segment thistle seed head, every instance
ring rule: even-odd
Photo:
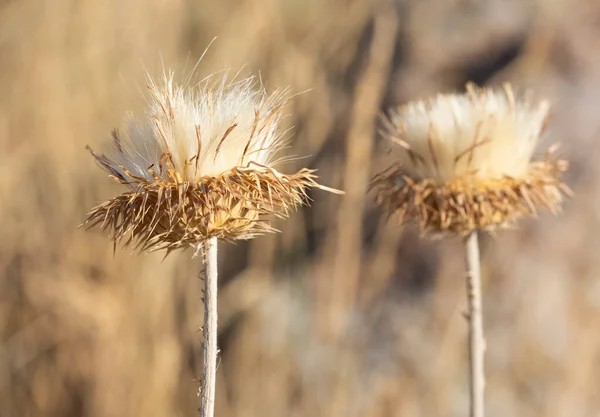
[[[385,123],[383,135],[402,149],[398,162],[391,168],[377,175],[372,182],[377,201],[388,214],[397,216],[401,221],[414,220],[420,225],[421,231],[437,235],[452,234],[465,235],[476,229],[490,231],[512,225],[522,215],[536,216],[538,208],[546,208],[556,213],[559,209],[564,193],[569,193],[568,189],[558,178],[567,168],[566,161],[552,159],[552,147],[542,161],[531,162],[533,152],[548,121],[549,104],[545,102],[534,104],[526,97],[516,98],[510,85],[506,83],[502,91],[478,88],[468,83],[466,95],[439,95],[433,99],[412,103],[391,112]]]
[[[234,81],[210,79],[192,88],[175,85],[171,72],[159,84],[149,76],[147,86],[150,93],[150,104],[143,118],[129,117],[124,135],[113,130],[114,149],[108,154],[99,154],[88,148],[94,157],[115,181],[128,187],[128,191],[93,208],[86,221],[89,227],[97,225],[110,230],[114,242],[122,241],[126,246],[132,244],[142,251],[164,249],[168,251],[189,246],[196,247],[208,238],[213,237],[229,240],[248,239],[260,234],[274,231],[269,222],[270,217],[285,217],[293,210],[308,201],[306,192],[310,186],[335,191],[318,185],[313,171],[305,169],[291,175],[280,174],[274,167],[275,155],[286,145],[279,126],[283,108],[288,100],[287,91],[281,90],[269,95],[262,87],[256,88],[253,78]]]

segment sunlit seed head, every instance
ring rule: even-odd
[[[142,117],[130,117],[125,133],[113,132],[113,150],[107,155],[90,150],[95,159],[109,172],[116,181],[129,187],[128,191],[96,206],[88,214],[86,223],[89,227],[98,226],[109,230],[113,241],[135,246],[142,251],[165,249],[169,252],[178,248],[195,247],[211,237],[228,240],[249,239],[261,234],[276,231],[270,224],[270,219],[287,217],[295,208],[308,203],[307,189],[314,187],[337,193],[341,192],[317,184],[313,170],[304,169],[289,175],[278,172],[274,167],[285,158],[275,159],[277,153],[285,147],[285,134],[280,128],[283,106],[288,102],[287,89],[268,94],[252,77],[232,82],[226,76],[216,81],[214,77],[194,86],[175,84],[171,72],[158,83],[148,76],[150,99],[148,108]]]
[[[510,86],[506,84],[503,90],[481,89],[469,84],[465,95],[439,95],[433,99],[415,102],[391,112],[383,134],[402,149],[396,164],[373,177],[371,185],[376,194],[376,200],[388,215],[397,217],[401,222],[412,221],[418,224],[422,232],[436,236],[453,235],[466,235],[475,230],[491,231],[512,226],[519,217],[537,215],[538,209],[547,209],[555,213],[559,211],[565,194],[570,194],[569,188],[558,179],[568,166],[567,161],[554,159],[550,148],[543,160],[531,161],[534,150],[547,122],[549,106],[546,102],[535,104],[524,98],[516,98]]]
[[[506,83],[502,91],[478,88],[468,84],[466,94],[441,94],[432,99],[414,102],[391,112],[387,120],[384,135],[404,148],[399,157],[399,164],[407,175],[415,179],[432,179],[440,183],[469,174],[481,179],[501,178],[505,176],[518,177],[525,175],[534,150],[542,133],[548,117],[549,106],[548,102],[533,103],[527,98],[515,96],[510,85]]]
[[[282,115],[282,109],[288,100],[286,89],[269,95],[261,85],[252,77],[239,80],[229,80],[226,75],[218,80],[214,76],[193,87],[178,85],[173,81],[173,73],[168,73],[158,82],[149,76],[147,86],[150,93],[150,103],[143,116],[127,118],[127,127],[123,134],[114,132],[115,148],[107,155],[114,170],[125,178],[129,176],[125,171],[135,176],[152,182],[155,176],[167,179],[167,162],[177,172],[182,181],[199,181],[202,177],[219,175],[233,168],[250,164],[269,165],[273,163],[275,154],[285,146],[285,140],[279,127]]]

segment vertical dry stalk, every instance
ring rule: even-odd
[[[342,202],[337,221],[339,225],[334,256],[335,272],[331,280],[332,296],[330,300],[327,335],[336,340],[342,333],[345,312],[356,302],[358,287],[360,263],[361,246],[362,220],[369,181],[369,175],[373,145],[373,141],[368,139],[372,134],[388,76],[394,51],[398,24],[393,2],[383,1],[376,13],[374,20],[373,39],[366,67],[356,88],[356,94],[347,141],[347,155],[345,163],[344,178],[346,197]]]
[[[484,390],[485,386],[484,363],[484,356],[486,345],[483,331],[482,314],[482,307],[480,265],[478,239],[478,231],[473,231],[467,237],[465,241],[466,251],[466,261],[467,269],[466,280],[468,311],[466,316],[469,324],[469,358],[470,380],[470,417],[484,417]]]
[[[214,417],[215,392],[217,353],[217,328],[218,324],[217,303],[217,280],[218,276],[217,267],[217,249],[218,241],[216,237],[207,239],[204,243],[204,264],[205,268],[204,289],[204,315],[203,338],[203,353],[202,376],[199,392],[200,402],[200,417]]]
[[[376,8],[374,19],[373,38],[368,58],[368,62],[356,88],[356,96],[347,141],[347,154],[344,172],[344,182],[347,196],[342,203],[337,221],[340,226],[337,233],[334,260],[334,273],[330,283],[330,302],[326,323],[325,336],[336,345],[340,364],[334,391],[326,415],[340,416],[349,414],[352,395],[351,385],[356,379],[356,356],[351,346],[347,344],[346,316],[348,312],[358,300],[358,289],[360,274],[362,220],[369,181],[369,173],[374,142],[369,139],[373,132],[378,115],[377,110],[382,99],[394,52],[398,22],[393,2],[385,0]]]

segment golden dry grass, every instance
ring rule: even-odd
[[[467,408],[466,360],[462,250],[458,241],[431,243],[387,224],[364,194],[369,177],[392,160],[371,141],[380,109],[442,90],[459,89],[468,78],[496,83],[510,79],[518,86],[529,86],[555,100],[555,112],[547,140],[564,142],[564,153],[572,162],[566,181],[579,197],[568,203],[561,217],[542,216],[539,222],[522,222],[520,229],[483,242],[484,306],[488,345],[488,408],[490,416],[590,416],[599,415],[600,313],[600,216],[600,173],[597,166],[599,124],[600,56],[597,47],[599,6],[592,0],[482,2],[337,0],[116,1],[18,0],[0,2],[0,149],[5,157],[0,182],[0,417],[194,416],[202,304],[198,262],[181,252],[162,262],[161,254],[139,256],[116,251],[101,233],[78,230],[88,208],[121,191],[96,168],[83,146],[101,147],[127,110],[139,110],[145,105],[140,95],[144,65],[156,74],[161,60],[182,71],[189,53],[188,69],[214,36],[219,36],[200,67],[200,75],[247,64],[248,72],[260,72],[268,88],[291,86],[295,93],[312,87],[289,106],[295,131],[293,154],[313,156],[294,165],[316,168],[324,183],[349,192],[345,199],[314,190],[314,205],[275,225],[284,233],[222,247],[220,317],[222,353],[218,372],[217,407],[218,416],[462,416]]]

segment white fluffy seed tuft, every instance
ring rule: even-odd
[[[118,132],[114,132],[115,150],[108,155],[113,169],[121,175],[126,170],[133,175],[152,182],[154,174],[166,180],[168,168],[174,169],[184,181],[199,181],[202,177],[217,176],[239,166],[269,166],[274,163],[274,155],[286,146],[285,139],[279,128],[283,107],[288,101],[287,90],[280,90],[268,95],[262,85],[258,85],[254,77],[237,80],[229,80],[226,75],[216,82],[213,76],[192,87],[175,85],[172,72],[164,75],[159,84],[149,76],[147,86],[150,92],[150,104],[142,118],[131,116],[127,121],[126,133],[123,138]]]
[[[466,175],[473,175],[480,180],[508,177],[523,177],[526,173],[535,147],[543,131],[548,118],[549,104],[545,100],[533,106],[527,98],[516,99],[510,85],[505,83],[503,90],[480,89],[468,83],[466,94],[439,95],[433,99],[414,102],[391,112],[382,134],[404,148],[399,163],[408,176],[417,180],[428,179],[444,182]]]

